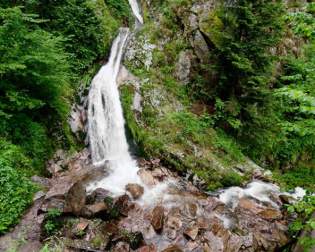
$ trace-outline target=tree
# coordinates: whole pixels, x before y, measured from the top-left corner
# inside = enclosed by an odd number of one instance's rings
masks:
[[[0,120],[0,126],[1,136],[7,137],[16,144],[29,145],[33,140],[35,145],[28,150],[33,157],[42,147],[47,146],[46,130],[42,123],[47,118],[47,114],[53,114],[58,115],[54,118],[65,118],[69,109],[69,105],[67,99],[71,93],[69,81],[69,65],[67,62],[67,57],[61,46],[63,40],[59,37],[55,37],[37,26],[42,22],[34,15],[28,14],[24,14],[20,8],[16,7],[12,8],[0,9]]]

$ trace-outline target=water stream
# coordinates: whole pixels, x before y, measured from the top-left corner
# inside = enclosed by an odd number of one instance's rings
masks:
[[[88,111],[88,133],[93,165],[96,166],[105,166],[109,173],[109,175],[101,180],[89,185],[87,190],[91,191],[97,188],[103,188],[111,192],[114,197],[125,193],[125,186],[131,182],[143,185],[137,173],[139,169],[136,162],[130,154],[125,132],[125,124],[122,107],[120,101],[118,88],[116,79],[119,71],[123,53],[129,34],[129,28],[120,28],[119,34],[114,41],[111,50],[109,61],[99,71],[92,81],[88,98],[89,102]],[[143,19],[140,13],[139,5],[136,0],[129,0],[130,5],[136,19],[136,26],[143,23]],[[161,190],[157,188],[151,192],[147,189],[145,195],[152,197],[152,193]]]

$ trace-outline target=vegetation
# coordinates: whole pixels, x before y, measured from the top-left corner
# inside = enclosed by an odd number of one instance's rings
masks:
[[[94,64],[108,53],[109,48],[119,26],[129,19],[127,0],[115,5],[112,1],[68,0],[64,1],[18,0],[16,1],[0,1],[0,143],[1,147],[0,156],[1,199],[0,208],[0,233],[5,232],[11,226],[17,223],[20,216],[31,201],[35,188],[30,182],[29,177],[35,174],[44,172],[44,164],[56,148],[75,149],[77,144],[70,133],[67,120],[71,103],[74,99],[74,92],[80,85],[82,75],[87,76]]]
[[[45,217],[44,229],[46,237],[47,236],[51,236],[55,234],[62,226],[62,224],[58,219],[58,217],[60,217],[62,213],[59,209],[56,209],[52,208],[51,210],[50,208]]]
[[[27,206],[32,202],[32,197],[33,193],[36,189],[34,185],[27,179],[27,176],[30,172],[31,166],[31,162],[24,154],[21,148],[10,143],[5,140],[0,138],[0,212],[0,235],[7,231],[10,226],[17,223],[18,220]]]
[[[294,205],[288,206],[288,212],[291,214],[298,214],[298,218],[294,220],[294,222],[290,224],[289,229],[290,234],[291,232],[292,237],[298,240],[298,244],[302,246],[305,252],[311,251],[315,246],[315,239],[310,237],[308,234],[315,230],[315,220],[314,216],[315,208],[315,196],[306,196],[303,201],[298,202]],[[305,233],[299,237],[299,236],[303,230]]]

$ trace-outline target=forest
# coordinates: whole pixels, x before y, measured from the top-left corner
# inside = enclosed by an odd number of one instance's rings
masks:
[[[0,0],[0,226],[0,252],[1,248],[1,237],[10,233],[33,204],[34,195],[40,191],[46,192],[39,183],[34,183],[34,176],[55,179],[55,175],[47,170],[48,161],[54,159],[56,151],[63,150],[68,156],[75,155],[85,148],[89,149],[87,131],[80,132],[79,136],[73,133],[68,121],[74,104],[79,104],[82,96],[86,96],[93,77],[110,56],[111,47],[120,27],[129,27],[132,35],[121,63],[139,84],[119,84],[120,98],[125,119],[128,140],[137,159],[156,160],[179,177],[189,177],[200,191],[211,194],[232,187],[245,187],[253,178],[252,162],[268,173],[268,178],[263,180],[278,186],[281,192],[292,191],[297,187],[305,189],[306,195],[297,202],[286,201],[280,209],[288,216],[287,230],[288,242],[267,251],[312,251],[315,245],[315,238],[301,233],[314,233],[315,225],[315,7],[314,1],[294,0],[237,0],[233,1],[189,0],[155,0],[138,2],[145,22],[138,29],[128,0]],[[45,217],[44,233],[41,237],[42,247],[40,252],[63,251],[44,243],[46,238],[60,235],[64,220],[62,210],[50,209]],[[130,244],[130,251],[158,251],[162,250],[140,250],[133,242],[139,238],[123,233]],[[132,109],[136,92],[141,94],[141,110]],[[125,250],[111,250],[116,243],[102,249],[85,251],[129,251]],[[294,250],[295,243],[301,245],[304,250]],[[114,206],[108,215],[116,218]],[[168,251],[200,251],[196,250],[163,250]],[[21,251],[11,247],[6,251]],[[224,247],[221,251],[235,251]],[[247,251],[263,251],[257,248]]]

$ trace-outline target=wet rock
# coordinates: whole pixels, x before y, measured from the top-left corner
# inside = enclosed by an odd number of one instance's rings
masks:
[[[90,195],[87,196],[87,202],[88,204],[92,204],[100,202],[103,202],[109,195],[109,191],[106,190],[102,188],[97,188],[97,189],[93,191]]]
[[[130,251],[130,247],[128,243],[124,242],[118,242],[111,251],[116,252],[126,252]]]
[[[264,219],[269,220],[271,220],[280,219],[282,216],[281,212],[279,210],[271,208],[267,208],[263,210],[258,213],[258,215]]]
[[[161,206],[157,206],[152,210],[151,219],[151,224],[153,227],[155,231],[159,232],[163,229],[164,219],[164,208]]]
[[[244,210],[249,211],[255,214],[257,214],[261,211],[261,207],[254,201],[246,198],[241,198],[239,201],[237,208],[243,209]]]
[[[289,204],[293,202],[294,200],[294,199],[291,195],[287,194],[280,194],[279,197],[282,203],[287,204]]]
[[[183,250],[181,250],[178,246],[174,245],[172,245],[162,251],[163,252],[183,252]]]
[[[128,184],[126,187],[126,191],[128,191],[131,195],[134,198],[132,199],[137,199],[141,197],[142,196],[144,192],[144,188],[141,186],[137,184]]]
[[[108,208],[108,206],[103,202],[99,202],[91,205],[86,205],[82,210],[81,215],[89,218],[94,217],[98,217],[102,218],[103,217],[105,218]]]
[[[192,241],[190,241],[186,243],[185,247],[185,251],[190,252],[190,251],[194,251],[202,244],[197,243],[199,242]],[[199,251],[202,251],[203,251],[200,247]],[[197,250],[195,251],[197,251],[199,250]]]
[[[113,238],[112,237],[112,242],[116,243],[117,242],[121,242],[121,241],[129,244],[131,249],[135,250],[139,248],[144,245],[145,245],[142,233],[140,232],[130,232],[126,230],[122,229],[123,230],[119,230],[118,234]]]
[[[69,207],[69,211],[78,216],[83,208],[85,204],[86,200],[86,192],[85,188],[82,184],[81,182],[77,182],[71,187],[66,196],[66,204],[68,209]]]
[[[138,249],[137,252],[157,252],[157,250],[155,246],[153,245],[148,245],[144,246]]]
[[[69,119],[68,121],[72,132],[76,135],[79,140],[80,140],[80,133],[86,133],[86,129],[85,126],[87,119],[87,115],[85,110],[84,107],[79,105],[75,104],[72,108]]]
[[[182,221],[181,221],[180,217],[176,216],[168,216],[167,223],[166,222],[167,227],[172,229],[177,230],[181,229],[182,225]]]
[[[195,240],[197,236],[199,231],[199,227],[197,226],[192,226],[190,227],[189,227],[184,230],[184,234],[189,238],[193,240]]]
[[[118,213],[119,213],[124,216],[128,216],[129,208],[130,199],[128,195],[123,195],[119,197],[115,200],[114,207],[112,208],[117,209]]]
[[[188,217],[192,218],[196,217],[198,208],[197,204],[191,202],[186,204],[185,205],[185,212]]]
[[[215,235],[211,232],[207,231],[209,232],[205,232],[204,237],[205,242],[206,240],[205,251],[218,252],[223,252],[224,250],[224,245],[223,240],[219,237]]]
[[[143,183],[148,186],[153,186],[157,183],[156,182],[152,174],[148,170],[144,169],[140,169],[138,173],[138,174],[140,177]]]
[[[47,193],[45,197],[44,203],[41,207],[42,211],[46,211],[51,208],[56,208],[63,212],[67,213],[71,212],[75,214],[75,215],[79,215],[85,204],[86,200],[86,192],[84,187],[81,182],[74,183],[71,179],[71,177],[66,177],[56,181],[51,189]]]

